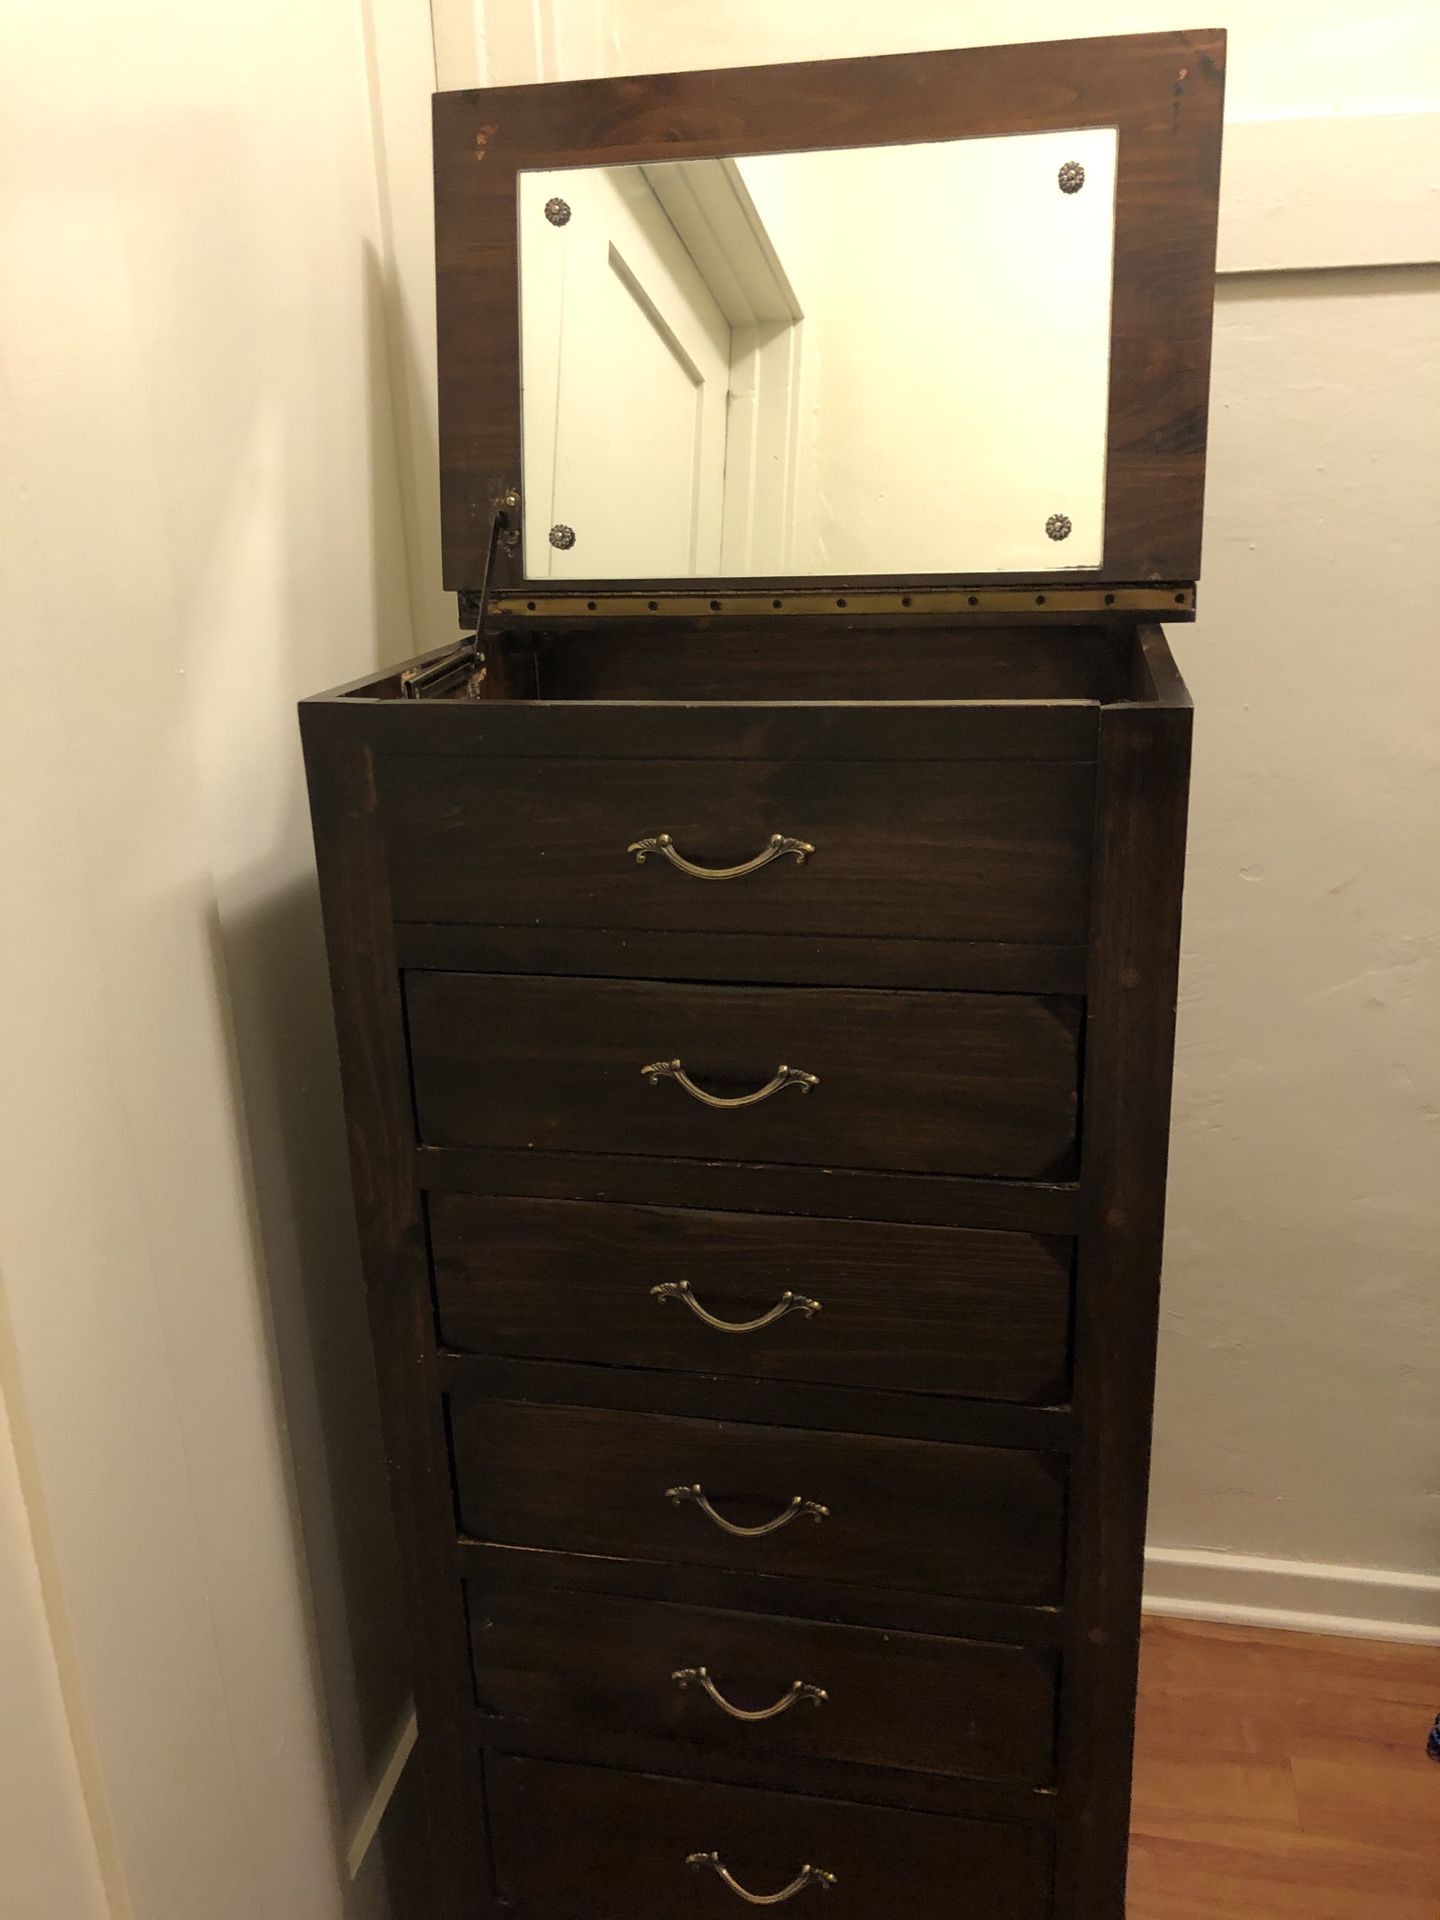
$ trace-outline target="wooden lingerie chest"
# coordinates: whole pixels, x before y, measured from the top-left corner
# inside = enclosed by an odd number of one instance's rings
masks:
[[[1192,710],[1156,618],[1193,616],[1200,497],[1183,436],[1169,450],[1182,503],[1152,566],[1107,563],[1095,580],[950,580],[901,595],[899,583],[773,581],[769,615],[721,582],[546,598],[495,545],[521,506],[476,420],[445,276],[494,271],[455,237],[476,215],[453,153],[502,156],[510,95],[438,102],[443,458],[449,581],[484,628],[471,646],[305,702],[302,719],[377,1370],[407,1598],[427,1828],[426,1883],[403,1920],[720,1920],[759,1903],[850,1920],[965,1913],[997,1920],[1121,1920]],[[675,126],[735,76],[657,80]],[[558,136],[526,125],[520,163],[557,164]],[[1118,47],[1219,49],[1217,36],[1157,36]],[[1185,379],[1198,382],[1201,465],[1205,359],[1192,342]],[[613,101],[587,96],[587,138]],[[1088,126],[1094,93],[1064,109]],[[601,157],[629,155],[612,126]]]

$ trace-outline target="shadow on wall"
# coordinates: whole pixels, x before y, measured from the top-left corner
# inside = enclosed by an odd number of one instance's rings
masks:
[[[318,896],[308,877],[213,926],[215,961],[231,1010],[232,1070],[250,1157],[258,1236],[267,1286],[277,1404],[282,1411],[292,1473],[293,1520],[298,1556],[309,1576],[314,1658],[324,1698],[336,1771],[340,1855],[386,1760],[409,1689],[401,1649],[397,1571],[355,1233]]]
[[[396,645],[389,645],[390,632],[382,625],[376,665],[387,666],[404,657],[455,643],[460,633],[455,597],[442,589],[443,564],[440,541],[439,448],[435,416],[434,367],[417,348],[412,315],[404,298],[398,273],[367,244],[363,250],[367,348],[374,382],[371,420],[375,439],[371,471],[377,497],[372,501],[377,561],[382,551],[379,538],[392,510],[389,502],[377,496],[380,482],[387,469],[392,483],[398,483],[400,531],[404,549],[393,579],[376,579],[376,605],[383,609],[408,579],[409,620],[395,627]],[[381,429],[389,432],[388,444],[380,444]]]
[[[230,1016],[231,1075],[251,1168],[257,1234],[266,1288],[274,1385],[291,1467],[291,1517],[298,1561],[309,1577],[312,1656],[326,1711],[334,1777],[337,1859],[342,1863],[409,1709],[398,1573],[352,1203],[336,1044],[297,722],[292,699],[282,698],[272,724],[289,732],[284,794],[265,796],[277,824],[275,855],[227,877],[224,906],[212,915],[211,942],[216,977]],[[351,679],[413,653],[396,488],[396,344],[403,339],[401,307],[372,247],[361,253],[369,431],[369,523],[351,545],[358,557],[368,545],[370,579],[335,583],[335,601],[366,616],[336,649],[334,616],[312,632],[314,555],[297,554],[288,580],[311,574],[310,603],[301,586],[281,616],[294,645],[291,694],[322,691],[326,680]],[[280,531],[287,543],[302,541],[317,503],[309,496],[288,501]],[[374,1876],[366,1872],[350,1891],[357,1916],[375,1905]],[[287,494],[317,464],[302,455]]]

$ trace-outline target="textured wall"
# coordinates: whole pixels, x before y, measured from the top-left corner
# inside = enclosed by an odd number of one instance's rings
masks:
[[[1198,707],[1152,1536],[1170,1544],[1433,1573],[1440,1520],[1440,758],[1440,624],[1422,583],[1434,565],[1440,483],[1440,267],[1223,281],[1218,309],[1205,578],[1200,625],[1175,637]]]

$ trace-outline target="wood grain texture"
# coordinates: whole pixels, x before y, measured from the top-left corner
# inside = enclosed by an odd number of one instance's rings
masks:
[[[1030,623],[1017,627],[960,626],[943,616],[872,618],[852,627],[842,615],[817,620],[804,614],[776,621],[662,619],[656,626],[599,614],[588,625],[578,620],[549,623],[536,636],[522,630],[498,637],[502,649],[513,650],[516,682],[544,700],[666,700],[745,701],[760,695],[772,700],[825,702],[836,698],[887,703],[901,700],[1098,701],[1119,697],[1127,635],[1090,622],[1049,632]]]
[[[1054,1770],[1055,1668],[1053,1657],[1030,1649],[1003,1646],[556,1590],[489,1588],[471,1583],[469,1609],[477,1697],[482,1717],[536,1723],[585,1721],[616,1732],[699,1746],[804,1756],[1044,1786]],[[772,1707],[801,1680],[825,1692],[823,1701],[803,1700],[770,1720],[746,1723],[732,1718],[693,1680],[681,1686],[673,1675],[701,1667],[732,1704],[754,1711]],[[791,1784],[808,1786],[802,1770]]]
[[[1074,1003],[1025,997],[701,986],[437,973],[408,974],[406,992],[416,1109],[421,1137],[429,1145],[629,1154],[1033,1178],[1071,1172],[1076,1129],[1079,1023]],[[819,1077],[813,1089],[790,1085],[757,1104],[724,1111],[705,1106],[673,1079],[648,1080],[646,1065],[675,1059],[712,1095],[737,1098],[767,1085],[783,1064]]]
[[[945,1774],[714,1742],[692,1743],[634,1732],[596,1718],[497,1721],[476,1716],[477,1735],[488,1750],[538,1759],[564,1760],[674,1778],[762,1788],[783,1793],[803,1793],[828,1800],[854,1802],[989,1821],[1020,1822],[1054,1829],[1058,1803],[1052,1788],[1023,1786],[973,1775]]]
[[[490,760],[673,760],[859,763],[925,761],[1093,761],[1099,728],[1099,708],[1090,700],[859,701],[838,697],[816,703],[768,703],[762,698],[743,703],[608,701],[545,701],[523,698],[487,701],[404,701],[381,692],[376,698],[363,686],[345,697],[366,714],[367,737],[377,754],[448,756]]]
[[[1075,1460],[1066,1593],[1067,1635],[1062,1692],[1061,1787],[1068,1812],[1057,1855],[1057,1906],[1068,1920],[1123,1920],[1130,1764],[1152,1413],[1192,714],[1187,696],[1157,628],[1142,638],[1153,699],[1102,709],[1096,824],[1096,858],[1083,1124],[1085,1131],[1084,1215],[1078,1252],[1074,1362]]]
[[[880,938],[866,936],[754,935],[714,932],[686,934],[564,925],[551,928],[401,923],[396,927],[396,950],[401,966],[441,970],[641,978],[698,979],[715,982],[858,986],[1076,996],[1086,985],[1086,946]]]
[[[762,1163],[655,1161],[618,1153],[545,1155],[502,1149],[468,1150],[420,1146],[416,1156],[420,1183],[430,1191],[467,1191],[746,1210],[1069,1235],[1078,1228],[1080,1189],[1073,1181],[1033,1182],[953,1176],[918,1176],[832,1167],[768,1166]]]
[[[1026,1449],[1059,1454],[1070,1452],[1074,1424],[1069,1407],[1023,1405],[955,1396],[789,1381],[782,1383],[735,1374],[669,1372],[625,1366],[489,1358],[445,1352],[439,1360],[440,1381],[460,1394],[482,1394],[540,1405],[581,1405],[612,1410],[798,1427],[839,1433],[859,1431],[896,1437]]]
[[[1065,1463],[1045,1454],[571,1407],[527,1406],[458,1397],[451,1400],[450,1419],[462,1532],[478,1540],[857,1583],[1024,1603],[1052,1602],[1058,1595],[1063,1554]],[[800,1515],[762,1538],[738,1538],[724,1531],[689,1501],[667,1498],[670,1488],[700,1484],[725,1520],[744,1527],[767,1524],[799,1498],[829,1509],[823,1518]]]
[[[1440,1705],[1440,1648],[1250,1630],[1153,1619],[1146,1621],[1142,1644],[1128,1920],[1432,1920],[1440,1908],[1440,1770],[1424,1754],[1424,1735]]]
[[[1225,37],[1204,31],[897,55],[879,58],[605,79],[437,95],[434,120],[443,546],[447,587],[475,588],[481,580],[492,502],[521,472],[516,176],[520,170],[807,150],[1104,126],[1118,128],[1118,149],[1105,552],[1096,580],[1193,580],[1199,570]],[[566,592],[584,594],[587,583],[566,582]]]
[[[389,905],[374,818],[375,792],[362,714],[309,702],[302,709],[302,728],[341,1063],[351,1170],[408,1633],[408,1656],[419,1730],[411,1797],[423,1800],[426,1845],[406,1844],[399,1874],[412,1907],[399,1920],[476,1920],[488,1911],[489,1866],[483,1826],[477,1818],[482,1788],[469,1717],[454,1685],[468,1646],[454,1542],[452,1491],[440,1396],[420,1190],[414,1172],[413,1134],[398,975],[393,956]]]
[[[529,1548],[461,1540],[458,1554],[466,1576],[493,1586],[553,1587],[700,1606],[713,1606],[889,1630],[1054,1649],[1061,1644],[1061,1618],[1054,1606],[996,1602],[971,1596],[943,1595],[787,1574]]]
[[[837,1920],[877,1920],[951,1912],[960,1893],[966,1906],[990,1920],[1042,1920],[1047,1910],[1050,1841],[1041,1827],[994,1825],[710,1784],[492,1756],[485,1766],[497,1817],[497,1878],[502,1898],[527,1915],[572,1919],[600,1912],[629,1920],[671,1920],[680,1912],[699,1920],[731,1920],[742,1904],[711,1871],[698,1875],[684,1864],[692,1852],[718,1850],[741,1883],[759,1893],[775,1893],[810,1862],[835,1875],[835,1885],[823,1894],[808,1889],[807,1899]]]
[[[434,1195],[429,1214],[441,1338],[449,1347],[482,1354],[837,1384],[1014,1401],[1064,1400],[1068,1382],[1069,1250],[1066,1244],[1013,1235],[660,1208],[629,1208],[465,1195]],[[819,1312],[791,1312],[769,1326],[744,1334],[716,1331],[683,1300],[654,1295],[657,1284],[687,1286],[694,1301],[717,1318],[744,1323],[768,1313],[787,1292],[819,1301]]]
[[[1087,923],[1094,772],[1090,764],[1021,761],[869,763],[667,760],[647,761],[387,758],[380,770],[394,910],[401,920],[845,936],[863,923],[870,936],[1061,945],[1083,939]],[[697,866],[727,869],[762,855],[773,834],[794,837],[815,849],[802,860],[787,855],[741,878],[715,883],[678,871],[657,851],[636,859],[631,844],[664,833]]]

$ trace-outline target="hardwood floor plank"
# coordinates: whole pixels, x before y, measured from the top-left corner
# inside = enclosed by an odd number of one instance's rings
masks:
[[[1259,1631],[1156,1618],[1146,1622],[1142,1651],[1128,1920],[1435,1920],[1440,1911],[1440,1769],[1425,1754],[1425,1735],[1440,1702],[1440,1648]]]
[[[1317,1863],[1288,1878],[1267,1870],[1264,1863],[1242,1856],[1234,1860],[1206,1849],[1154,1843],[1132,1854],[1127,1920],[1435,1920],[1436,1898],[1433,1892],[1417,1894],[1373,1880],[1363,1885],[1341,1885],[1327,1878]]]
[[[1302,1831],[1293,1777],[1287,1762],[1258,1763],[1243,1752],[1210,1754],[1151,1756],[1145,1770],[1145,1831],[1150,1834],[1194,1842],[1211,1836],[1220,1844],[1249,1839],[1255,1830],[1282,1836]]]

